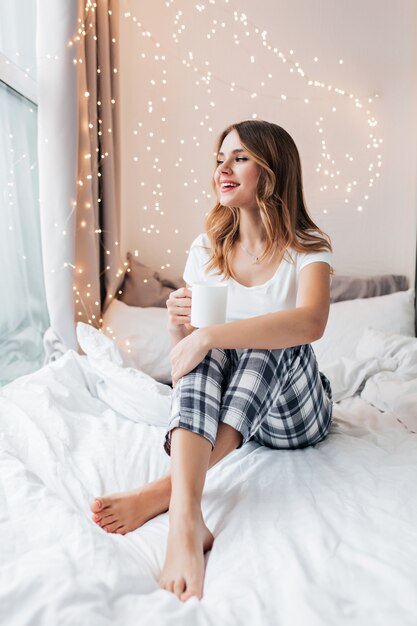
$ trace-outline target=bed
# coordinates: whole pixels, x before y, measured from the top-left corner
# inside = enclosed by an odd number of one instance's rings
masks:
[[[82,323],[76,329],[84,354],[69,351],[57,361],[0,389],[1,535],[0,623],[10,626],[37,625],[156,625],[215,626],[248,624],[330,626],[344,624],[365,626],[414,626],[417,622],[417,426],[417,342],[414,331],[414,289],[404,289],[387,294],[333,302],[325,336],[314,346],[321,368],[332,381],[335,398],[333,421],[328,439],[315,446],[299,450],[270,450],[250,441],[208,471],[202,503],[204,519],[216,538],[212,549],[206,556],[204,598],[181,603],[174,594],[160,589],[157,582],[164,559],[168,525],[165,513],[125,536],[108,534],[91,521],[89,505],[95,495],[128,490],[158,478],[169,466],[169,459],[162,447],[171,396],[167,370],[166,313],[162,307],[136,307],[116,300],[105,315],[104,333]]]

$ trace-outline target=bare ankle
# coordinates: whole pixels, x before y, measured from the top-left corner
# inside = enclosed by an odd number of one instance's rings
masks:
[[[170,496],[171,494],[171,475],[168,473],[159,478],[159,479],[155,480],[153,484],[160,490],[169,493]]]
[[[190,521],[198,521],[202,520],[202,516],[201,505],[199,501],[181,498],[171,499],[169,505],[169,516],[170,520],[175,521],[180,519]]]
[[[171,483],[170,476],[166,475],[155,481],[151,485],[152,491],[156,494],[164,509],[166,511],[168,510],[171,497]]]

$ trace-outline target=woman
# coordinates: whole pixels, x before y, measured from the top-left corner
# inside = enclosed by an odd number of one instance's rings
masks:
[[[159,581],[162,588],[173,591],[183,602],[192,596],[202,597],[204,574],[204,553],[211,548],[214,538],[204,522],[201,510],[201,498],[207,470],[232,451],[251,439],[270,448],[301,448],[321,442],[328,435],[332,414],[332,397],[329,381],[319,371],[310,343],[322,337],[327,322],[330,299],[331,247],[328,237],[314,223],[307,213],[303,196],[301,166],[298,151],[290,135],[279,126],[263,121],[246,121],[229,126],[220,136],[217,147],[217,164],[213,182],[219,201],[207,217],[207,232],[193,241],[184,273],[186,283],[224,279],[228,282],[227,323],[199,329],[190,326],[191,292],[188,287],[173,292],[167,302],[173,346],[171,353],[172,377],[174,388],[171,416],[164,447],[171,456],[171,472],[160,479],[133,492],[98,498],[92,505],[93,519],[109,532],[125,534],[168,509],[170,526],[165,563]]]

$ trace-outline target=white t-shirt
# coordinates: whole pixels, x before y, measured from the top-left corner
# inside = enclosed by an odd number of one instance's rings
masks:
[[[302,253],[289,249],[291,256],[286,252],[273,277],[263,284],[250,287],[244,286],[232,278],[227,279],[228,291],[226,321],[231,322],[282,310],[295,308],[299,273],[308,264],[319,261],[332,265],[332,254],[327,251],[320,252]],[[195,283],[202,282],[214,282],[223,281],[224,277],[213,270],[207,273],[206,264],[212,255],[210,242],[208,236],[204,233],[198,236],[193,242],[190,249],[183,276],[186,283],[191,286]]]

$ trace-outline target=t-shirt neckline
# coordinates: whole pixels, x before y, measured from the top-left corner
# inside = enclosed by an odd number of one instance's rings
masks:
[[[288,262],[286,260],[287,249],[285,253],[280,262],[272,277],[265,282],[261,284],[258,285],[246,286],[231,277],[230,280],[232,281],[238,286],[244,289],[249,290],[253,290],[259,288],[265,287],[275,280],[284,262]]]

